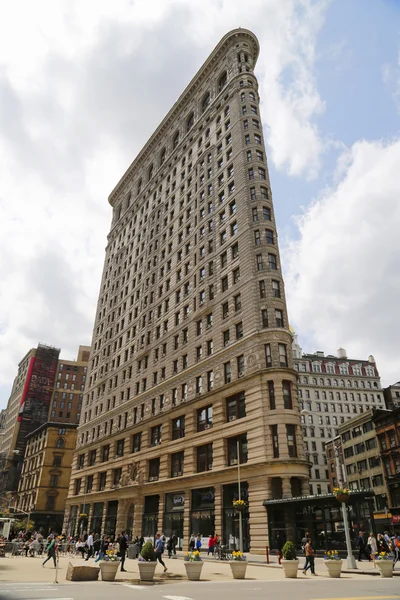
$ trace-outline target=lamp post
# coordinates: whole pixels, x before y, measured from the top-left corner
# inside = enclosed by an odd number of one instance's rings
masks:
[[[341,504],[346,543],[347,553],[347,567],[353,569],[357,569],[357,567],[354,556],[352,551],[350,533],[348,519],[347,505],[344,501]],[[336,463],[336,468],[338,479],[338,483],[341,488],[343,487],[343,480],[339,455],[338,449],[335,445],[334,447]],[[311,415],[313,414],[319,416],[319,414],[313,411],[304,409],[301,411],[301,415]]]
[[[237,444],[238,470],[238,500],[241,500],[241,490],[240,467],[240,444],[239,440],[237,440]],[[243,554],[243,531],[242,514],[242,510],[239,510],[239,549]]]

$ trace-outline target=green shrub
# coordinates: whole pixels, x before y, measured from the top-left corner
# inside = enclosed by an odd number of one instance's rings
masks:
[[[294,560],[297,558],[296,554],[296,550],[294,545],[291,541],[287,541],[284,545],[282,549],[282,554],[284,559],[287,560]]]
[[[156,560],[155,553],[153,545],[151,541],[147,541],[144,545],[140,553],[140,556],[146,561],[154,561]]]

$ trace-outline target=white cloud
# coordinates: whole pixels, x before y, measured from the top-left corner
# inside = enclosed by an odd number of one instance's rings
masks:
[[[308,349],[321,349],[331,353],[341,346],[345,347],[350,357],[367,358],[369,354],[374,354],[385,385],[400,380],[400,357],[399,353],[400,323],[398,316],[400,301],[400,180],[398,176],[400,165],[400,140],[391,143],[359,141],[346,154],[347,170],[342,169],[342,178],[335,189],[329,189],[308,208],[298,223],[300,239],[285,248],[286,284],[290,317],[295,328],[307,342]]]
[[[315,41],[326,5],[326,1],[236,0],[189,0],[101,0],[94,2],[39,0],[18,0],[0,5],[0,90],[3,132],[0,142],[1,185],[0,196],[0,394],[5,403],[19,359],[39,341],[62,347],[65,358],[73,357],[78,344],[90,342],[110,215],[106,197],[218,40],[229,30],[240,26],[255,30],[261,42],[261,56],[257,67],[272,159],[277,167],[294,175],[315,176],[324,145],[314,121],[323,108],[313,77]]]

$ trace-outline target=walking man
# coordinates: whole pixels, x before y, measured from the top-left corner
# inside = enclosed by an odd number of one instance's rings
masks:
[[[119,546],[119,550],[121,558],[121,571],[125,573],[124,565],[126,556],[127,546],[127,541],[125,536],[125,532],[122,532],[118,540]]]
[[[358,549],[359,547],[359,552],[358,561],[360,562],[362,561],[361,557],[363,554],[365,558],[366,557],[368,561],[372,561],[369,553],[368,552],[366,543],[363,536],[364,532],[360,531],[359,533],[359,537],[357,543]]]
[[[85,560],[88,561],[89,559],[93,554],[93,546],[94,542],[93,537],[93,532],[90,532],[89,537],[88,535],[87,543],[88,549],[87,556]]]
[[[157,533],[156,536],[155,551],[156,559],[164,568],[164,572],[166,572],[167,568],[165,564],[162,559],[162,555],[164,551],[164,544],[159,533]]]
[[[56,545],[55,539],[53,534],[50,541],[46,549],[47,555],[47,557],[42,564],[43,568],[45,566],[46,562],[53,558],[54,564],[54,568],[56,568]]]

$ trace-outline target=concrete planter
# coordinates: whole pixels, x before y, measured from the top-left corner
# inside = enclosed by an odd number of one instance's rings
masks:
[[[186,561],[188,562],[184,562],[185,567],[187,576],[189,580],[193,581],[197,581],[201,578],[200,577],[203,565],[203,561]]]
[[[341,575],[342,564],[343,560],[325,560],[325,564],[327,568],[330,577],[333,578],[339,578]]]
[[[229,561],[232,573],[234,579],[244,579],[245,577],[247,566],[247,562],[248,561],[245,560],[241,561]]]
[[[297,578],[298,574],[298,569],[299,559],[291,560],[286,560],[282,559],[282,564],[286,578]]]
[[[100,565],[101,575],[103,581],[114,581],[118,570],[119,565],[119,561],[100,561]]]
[[[138,561],[139,570],[140,576],[140,580],[143,581],[153,581],[155,571],[157,563],[157,561]]]
[[[391,560],[379,560],[375,562],[377,566],[380,571],[382,579],[383,578],[389,578],[393,577],[393,561]]]

